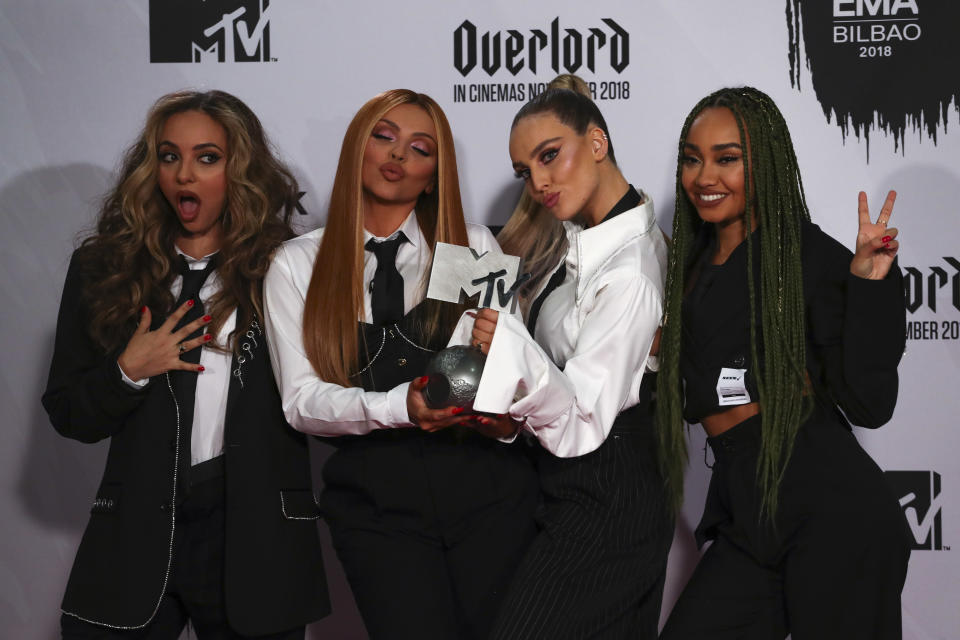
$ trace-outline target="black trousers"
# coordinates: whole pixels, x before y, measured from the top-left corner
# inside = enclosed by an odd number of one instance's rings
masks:
[[[673,520],[668,511],[662,478],[657,470],[654,434],[650,424],[621,431],[617,425],[599,449],[581,457],[563,459],[543,452],[538,465],[544,502],[536,517],[541,530],[520,567],[497,619],[492,636],[498,640],[592,638],[656,638],[667,558],[673,534]]]
[[[756,416],[709,440],[715,460],[704,516],[697,531],[698,541],[714,539],[677,602],[662,633],[662,639],[778,639],[790,633],[794,640],[900,639],[901,635],[901,594],[912,540],[899,504],[877,466],[830,410],[818,409],[801,428],[783,479],[774,527],[760,519],[756,469],[760,440],[761,416]]]
[[[379,432],[344,442],[328,460],[324,472],[325,487],[320,500],[336,549],[371,639],[404,640],[485,639],[517,565],[536,532],[533,517],[539,494],[535,473],[522,443],[508,446],[470,431],[453,428],[432,435],[410,428]]]
[[[189,620],[199,640],[237,640],[245,638],[231,629],[226,618],[224,599],[224,546],[225,528],[223,460],[218,458],[192,467],[190,475],[191,487],[178,502],[173,558],[167,589],[151,622],[141,629],[123,630],[96,625],[65,614],[60,617],[63,640],[177,640]],[[284,632],[255,637],[259,640],[303,640],[305,632],[304,626]]]

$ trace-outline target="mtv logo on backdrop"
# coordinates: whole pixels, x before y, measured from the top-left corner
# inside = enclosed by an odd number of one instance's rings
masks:
[[[950,548],[943,545],[942,532],[942,508],[941,479],[940,474],[932,471],[886,471],[885,475],[896,493],[914,538],[913,550],[945,550]]]
[[[151,63],[184,62],[247,62],[270,61],[269,0],[149,0],[150,58]]]

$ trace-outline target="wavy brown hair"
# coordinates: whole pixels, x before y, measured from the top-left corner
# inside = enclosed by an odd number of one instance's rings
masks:
[[[307,357],[321,379],[344,386],[356,386],[359,381],[354,375],[358,368],[358,339],[357,322],[364,314],[363,276],[364,262],[363,234],[364,226],[362,171],[364,149],[376,123],[391,109],[404,104],[417,105],[429,114],[436,128],[438,155],[436,189],[421,194],[415,206],[417,221],[432,253],[437,242],[467,246],[468,242],[461,201],[454,141],[448,121],[440,106],[429,96],[404,89],[393,89],[378,95],[362,106],[349,125],[344,137],[332,191],[326,225],[315,261],[305,303],[303,338]],[[426,301],[429,307],[422,333],[427,342],[436,342],[444,332],[450,332],[461,312],[459,305]]]
[[[174,242],[181,229],[179,220],[157,185],[159,135],[170,115],[194,110],[208,115],[225,129],[228,145],[226,162],[227,190],[222,221],[223,233],[217,270],[223,288],[206,304],[206,310],[213,318],[208,330],[215,337],[233,309],[237,310],[236,328],[231,332],[227,345],[215,345],[223,349],[237,349],[236,336],[247,330],[251,322],[263,316],[262,283],[274,249],[293,235],[289,223],[298,196],[298,184],[288,169],[278,160],[258,118],[243,101],[223,91],[180,91],[162,96],[149,110],[143,130],[122,159],[116,184],[104,198],[93,234],[84,240],[76,255],[85,282],[83,294],[91,310],[89,331],[94,340],[108,353],[126,345],[139,320],[139,309],[146,304],[157,318],[169,314],[175,301],[169,288],[177,273]]]

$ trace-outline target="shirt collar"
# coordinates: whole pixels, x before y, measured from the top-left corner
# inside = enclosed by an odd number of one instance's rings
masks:
[[[613,216],[608,215],[599,225],[576,232],[570,239],[576,263],[577,279],[577,300],[581,299],[590,280],[600,272],[607,261],[631,241],[656,229],[656,220],[652,200],[649,195],[640,192],[636,192],[642,199],[642,203]],[[615,206],[611,213],[617,209]]]
[[[401,231],[403,232],[409,242],[414,248],[418,248],[424,240],[424,236],[422,235],[416,215],[414,210],[411,211],[400,226],[392,233],[385,237],[376,236],[364,228],[363,233],[364,233],[363,242],[364,244],[372,238],[379,242],[392,239]]]
[[[211,258],[220,251],[215,251],[200,258],[193,258],[184,252],[174,243],[174,248],[176,253],[183,256],[188,264],[191,270],[201,270],[205,268]]]
[[[601,221],[599,225],[623,213],[640,205],[643,199],[640,194],[633,185],[628,185],[628,190]]]

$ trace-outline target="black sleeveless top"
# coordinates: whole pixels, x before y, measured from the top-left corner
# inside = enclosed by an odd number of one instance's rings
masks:
[[[387,391],[402,383],[410,381],[422,375],[434,354],[445,347],[449,335],[430,342],[421,337],[429,305],[422,301],[395,324],[377,325],[358,322],[358,355],[359,371],[354,377],[365,391]]]

